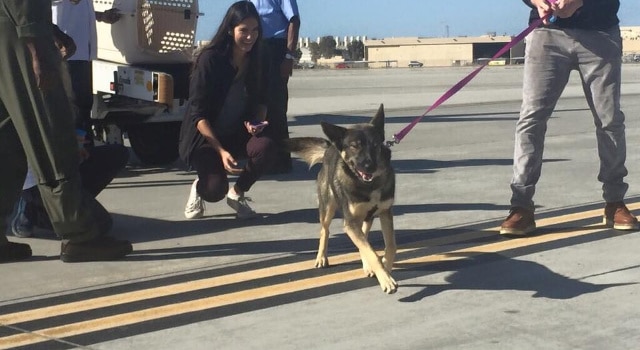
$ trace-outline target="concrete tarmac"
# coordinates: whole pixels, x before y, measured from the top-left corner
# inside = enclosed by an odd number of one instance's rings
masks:
[[[248,193],[262,219],[238,222],[225,203],[207,203],[205,218],[188,221],[182,215],[194,174],[179,163],[160,168],[145,167],[134,161],[98,198],[114,215],[114,235],[134,241],[134,253],[124,261],[71,264],[59,262],[59,242],[49,233],[40,230],[34,238],[10,240],[31,243],[35,255],[31,261],[0,265],[4,282],[0,286],[0,348],[40,349],[436,349],[635,349],[640,343],[640,253],[640,233],[614,231],[601,226],[602,203],[593,120],[584,99],[578,75],[574,74],[549,123],[542,176],[536,194],[538,233],[522,240],[500,237],[496,229],[508,213],[514,129],[520,106],[522,66],[487,67],[467,87],[424,118],[400,144],[392,147],[397,186],[394,211],[399,253],[393,275],[400,285],[397,294],[385,295],[374,280],[363,276],[357,252],[342,230],[340,218],[334,219],[329,247],[330,269],[313,269],[319,228],[315,194],[315,171],[296,159],[292,174],[265,176]],[[368,121],[381,102],[385,105],[387,138],[399,131],[473,68],[446,68],[296,71],[290,83],[290,136],[321,136],[320,120],[345,125]],[[627,117],[628,206],[638,215],[640,209],[640,65],[624,65],[622,107]],[[377,220],[370,236],[376,248],[383,248]]]

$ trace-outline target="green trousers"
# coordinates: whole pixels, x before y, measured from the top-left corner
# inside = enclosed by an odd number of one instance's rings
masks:
[[[71,107],[60,78],[48,91],[42,91],[37,88],[30,55],[22,39],[19,38],[14,24],[0,12],[0,215],[0,228],[6,229],[6,219],[10,214],[24,183],[28,163],[34,172],[43,201],[52,223],[54,230],[63,240],[76,241],[83,241],[91,239],[99,234],[98,226],[94,219],[92,198],[82,192],[79,174],[79,156]],[[51,58],[62,61],[51,37]],[[0,243],[7,240],[4,235],[0,235]]]

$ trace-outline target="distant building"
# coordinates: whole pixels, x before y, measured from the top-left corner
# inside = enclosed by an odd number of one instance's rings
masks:
[[[623,55],[627,56],[636,55],[640,55],[640,26],[629,26],[627,27],[621,27],[621,35],[623,39]]]
[[[355,41],[362,41],[366,40],[367,36],[346,36],[342,37],[336,36],[332,36],[336,42],[336,48],[341,49],[346,49],[349,44]],[[298,40],[298,47],[300,48],[304,47],[308,47],[311,42],[321,43],[320,42],[321,37],[318,37],[313,41],[308,37],[300,37]]]
[[[365,60],[369,62],[368,66],[372,68],[379,67],[409,67],[412,61],[416,61],[426,66],[459,66],[470,65],[484,62],[489,59],[514,38],[511,36],[491,34],[485,36],[440,38],[426,37],[404,37],[364,40],[365,52]],[[623,39],[623,55],[628,57],[640,54],[640,25],[631,27],[621,27],[621,35]],[[501,57],[493,62],[493,64],[518,64],[524,62],[524,50],[527,39],[517,44]]]
[[[640,26],[629,26],[627,27],[620,27],[621,35],[624,41],[625,40],[640,40]]]
[[[365,60],[369,61],[369,67],[408,67],[412,61],[419,61],[425,66],[461,66],[474,64],[489,59],[505,45],[512,40],[512,36],[488,36],[472,37],[432,38],[416,37],[390,38],[368,40],[364,41],[365,51]],[[520,42],[500,58],[505,64],[521,62],[524,55],[524,43]]]

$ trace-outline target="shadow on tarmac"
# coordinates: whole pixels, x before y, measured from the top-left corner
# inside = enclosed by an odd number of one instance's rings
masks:
[[[477,253],[481,255],[469,256],[462,260],[450,262],[440,262],[429,265],[429,270],[455,271],[445,278],[447,285],[427,285],[403,284],[403,288],[413,288],[417,287],[422,289],[412,295],[399,299],[400,302],[416,302],[443,292],[457,290],[475,290],[492,291],[509,290],[533,292],[532,298],[563,299],[571,299],[585,294],[599,292],[612,287],[631,285],[635,283],[595,284],[576,279],[569,278],[554,272],[545,266],[534,262],[509,258],[499,253]],[[419,270],[423,268],[415,267]]]
[[[511,158],[498,159],[467,159],[447,161],[426,159],[406,159],[392,160],[392,166],[397,174],[429,174],[434,173],[439,169],[462,167],[497,166],[512,166],[513,162]],[[183,171],[175,174],[179,176],[184,176],[184,179],[176,180],[141,181],[122,181],[126,178],[135,178],[150,174],[175,171],[175,169],[150,168],[148,169],[135,169],[127,168],[119,175],[117,180],[109,184],[109,188],[117,189],[128,188],[156,187],[173,186],[183,186],[190,185],[197,176],[195,172],[189,171]],[[304,161],[293,157],[293,172],[286,174],[282,174],[264,175],[260,180],[269,180],[286,182],[297,181],[311,181],[316,179],[321,166],[319,163],[310,168]],[[569,161],[569,159],[544,159],[544,163],[560,162]],[[231,183],[235,182],[235,176],[228,176]]]
[[[294,223],[306,223],[317,224],[308,236],[317,242],[319,226],[318,209],[314,207],[290,210],[279,213],[259,213],[263,217],[249,222],[236,219],[233,214],[224,214],[212,215],[196,220],[170,221],[119,214],[113,214],[115,226],[112,232],[117,233],[118,237],[130,239],[135,243],[145,242],[215,233],[250,225],[251,227],[268,226],[275,226]],[[508,211],[510,205],[498,205],[490,203],[440,203],[436,204],[417,204],[395,205],[393,210],[396,217],[412,214],[459,211],[494,210]],[[316,249],[317,247],[299,249],[292,243],[287,252],[310,249]],[[332,235],[336,234],[340,237],[346,237],[341,229],[335,231]],[[403,231],[396,230],[399,242]],[[346,240],[347,246],[352,247],[350,241]],[[374,239],[375,231],[372,231],[372,243]],[[252,254],[251,249],[243,253]],[[341,218],[339,211],[335,218]],[[422,234],[430,230],[420,230]],[[274,253],[282,252],[275,249]]]
[[[461,114],[452,113],[428,114],[419,122],[423,123],[436,122],[457,122],[480,121],[518,121],[519,110],[516,111],[490,112],[467,114],[469,113]],[[312,114],[296,116],[289,120],[288,126],[299,126],[320,125],[321,120],[322,121],[338,125],[350,125],[358,123],[367,123],[371,120],[371,116],[365,115],[339,114]],[[384,124],[410,124],[418,115],[410,116],[394,116],[388,113]],[[554,114],[564,112],[589,111],[585,108],[568,108],[554,110]],[[372,110],[371,115],[376,111]]]
[[[431,285],[403,284],[404,288],[420,288],[417,292],[398,300],[402,302],[415,302],[443,292],[457,290],[512,290],[533,292],[532,298],[569,299],[585,294],[599,292],[608,288],[636,284],[638,283],[596,284],[584,282],[586,278],[612,273],[617,271],[609,271],[592,276],[586,276],[576,279],[568,278],[554,272],[545,266],[534,262],[515,259],[515,257],[528,255],[544,251],[548,251],[634,233],[630,232],[622,233],[611,229],[607,230],[603,227],[603,231],[504,250],[499,252],[478,252],[468,251],[464,253],[441,251],[446,255],[463,259],[413,264],[400,263],[396,266],[403,269],[395,274],[396,279],[402,280],[430,274],[453,271],[444,280],[450,284]],[[590,231],[594,227],[585,227],[590,222],[563,223],[538,229],[532,237],[567,231]],[[470,246],[511,239],[495,235],[491,237],[486,237],[473,242]],[[425,252],[426,248],[410,253],[414,256],[433,254],[433,252]],[[637,268],[637,265],[620,270]]]

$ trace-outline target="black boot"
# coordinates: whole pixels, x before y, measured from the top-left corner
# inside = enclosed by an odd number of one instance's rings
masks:
[[[77,242],[69,241],[67,242],[63,241],[61,245],[61,250],[60,259],[64,262],[77,262],[100,261],[109,261],[122,259],[127,255],[132,252],[132,244],[126,240],[119,240],[109,236],[100,236],[88,241]]]
[[[32,252],[31,247],[27,244],[10,242],[0,243],[0,262],[9,262],[23,260],[30,258],[32,256]]]

